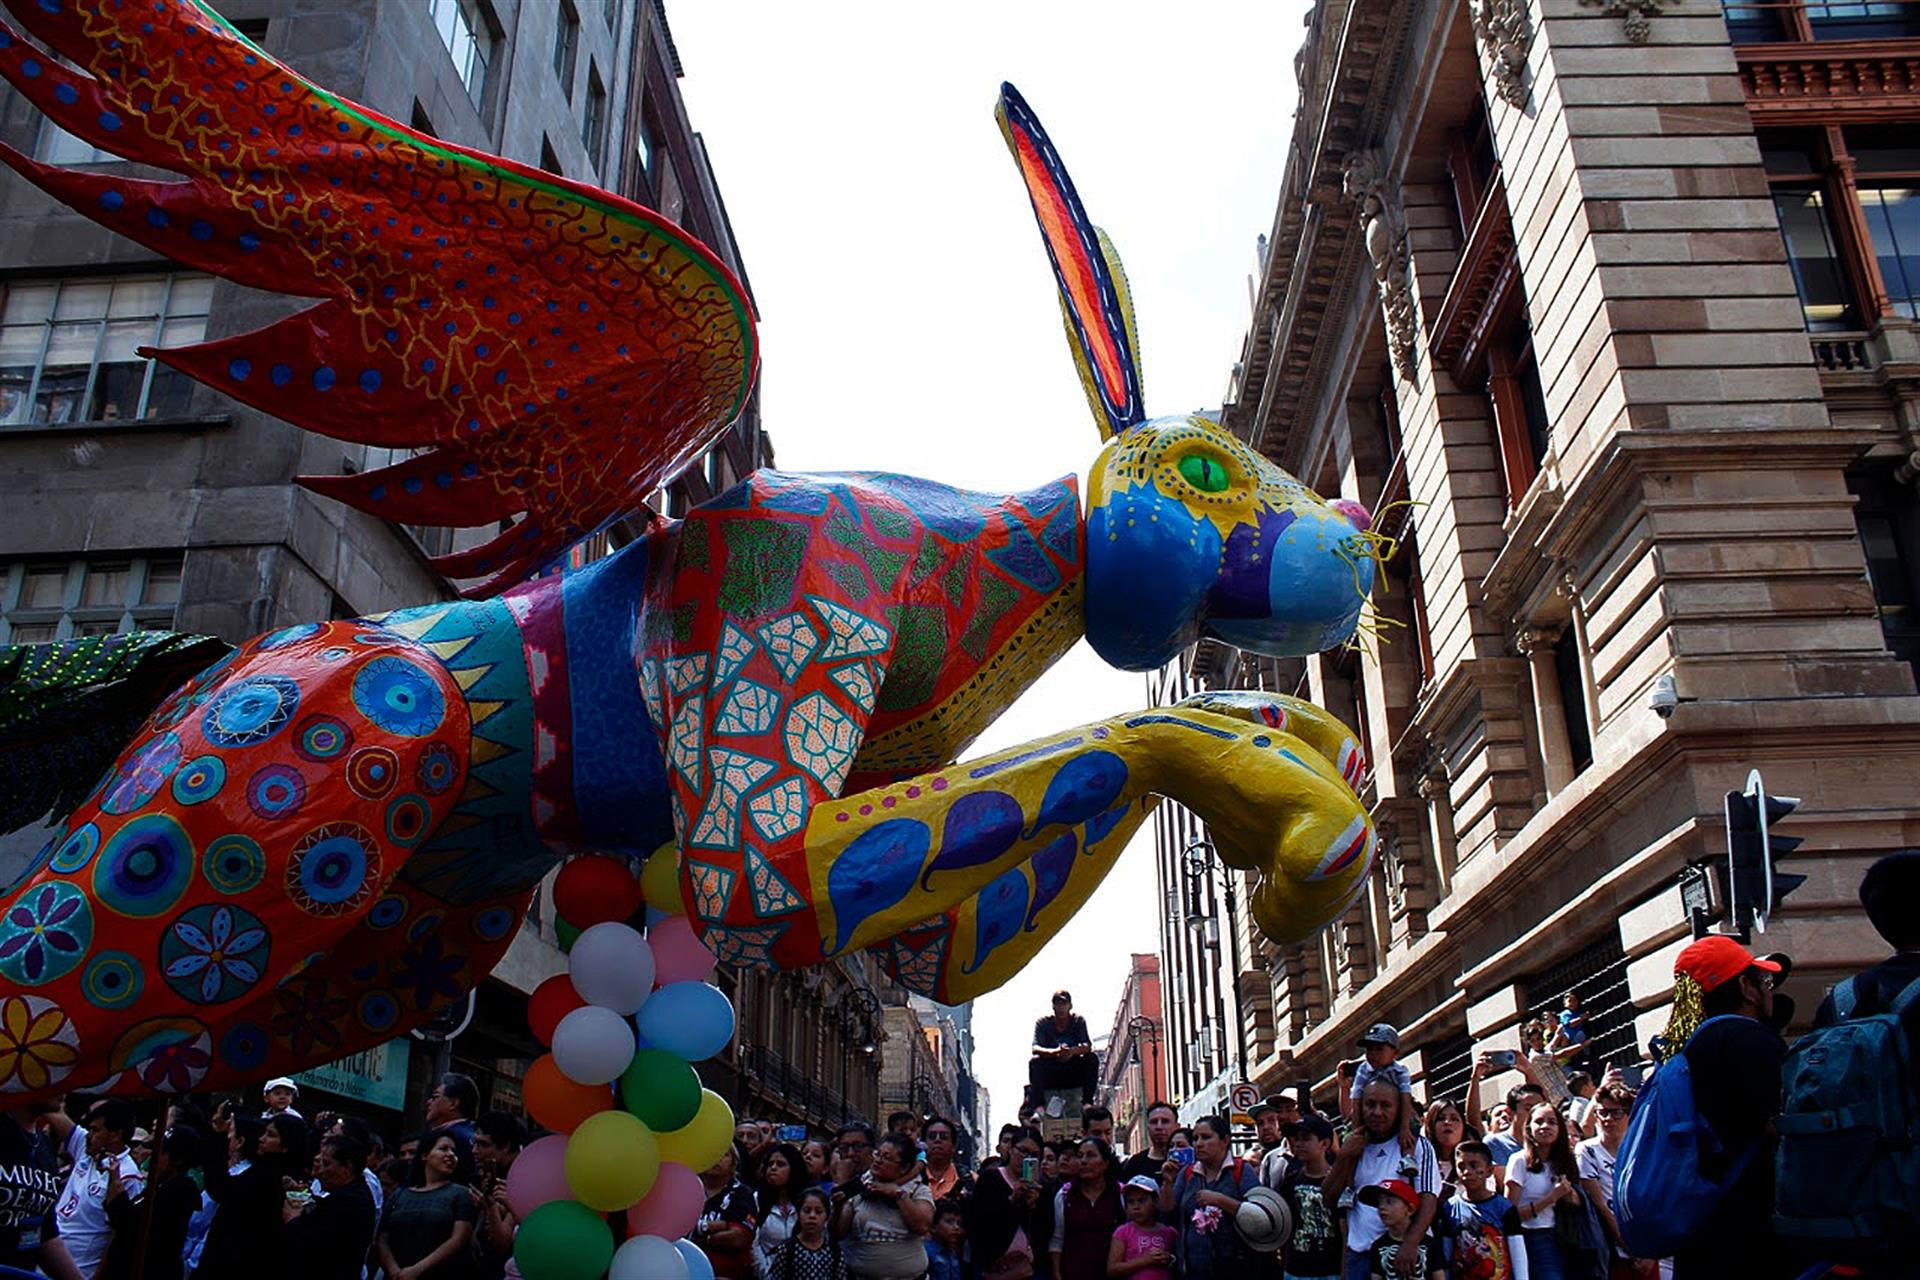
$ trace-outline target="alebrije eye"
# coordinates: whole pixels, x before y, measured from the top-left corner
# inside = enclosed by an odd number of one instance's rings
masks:
[[[1229,475],[1225,467],[1220,461],[1205,454],[1196,452],[1189,454],[1178,462],[1178,471],[1186,482],[1203,493],[1219,493],[1230,487]]]

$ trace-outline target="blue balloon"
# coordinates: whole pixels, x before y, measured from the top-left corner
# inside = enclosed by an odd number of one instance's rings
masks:
[[[695,1063],[724,1051],[735,1031],[735,1013],[728,998],[715,987],[699,981],[681,981],[658,988],[636,1016],[635,1022],[646,1044]]]
[[[700,1247],[688,1239],[683,1238],[674,1242],[674,1246],[681,1254],[686,1261],[690,1280],[716,1280],[713,1266],[710,1260]]]

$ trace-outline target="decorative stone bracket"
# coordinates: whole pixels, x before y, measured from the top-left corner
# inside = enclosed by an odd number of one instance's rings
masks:
[[[1489,60],[1493,79],[1500,96],[1514,107],[1524,107],[1528,99],[1527,64],[1535,36],[1528,0],[1471,0],[1471,16],[1473,29]]]
[[[1585,6],[1603,8],[1608,16],[1624,17],[1625,23],[1625,32],[1630,42],[1643,45],[1649,40],[1651,32],[1650,19],[1662,12],[1664,6],[1678,0],[1579,0]]]
[[[1381,300],[1387,331],[1388,345],[1396,371],[1409,382],[1417,382],[1418,365],[1416,352],[1418,326],[1415,308],[1409,239],[1400,192],[1385,176],[1378,151],[1364,149],[1350,155],[1343,170],[1343,193],[1354,203]]]

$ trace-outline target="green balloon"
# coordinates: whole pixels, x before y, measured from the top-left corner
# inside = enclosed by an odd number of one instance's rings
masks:
[[[514,1260],[527,1280],[602,1280],[610,1265],[615,1247],[613,1234],[604,1216],[573,1200],[557,1200],[538,1207],[523,1219],[514,1238]]]
[[[670,1132],[683,1128],[695,1118],[702,1101],[702,1085],[693,1067],[680,1057],[664,1050],[640,1049],[620,1078],[620,1093],[625,1109],[656,1133]]]
[[[568,953],[583,931],[557,915],[554,922],[555,932],[562,953]]]

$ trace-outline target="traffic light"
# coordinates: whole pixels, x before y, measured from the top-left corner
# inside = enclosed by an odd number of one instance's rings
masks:
[[[1799,798],[1768,794],[1758,770],[1750,772],[1744,792],[1726,792],[1725,806],[1729,859],[1728,889],[1730,925],[1743,937],[1749,929],[1764,933],[1769,914],[1778,907],[1784,897],[1805,882],[1806,876],[1777,871],[1774,860],[1790,853],[1804,842],[1801,837],[1780,834],[1773,828],[1799,806]]]

